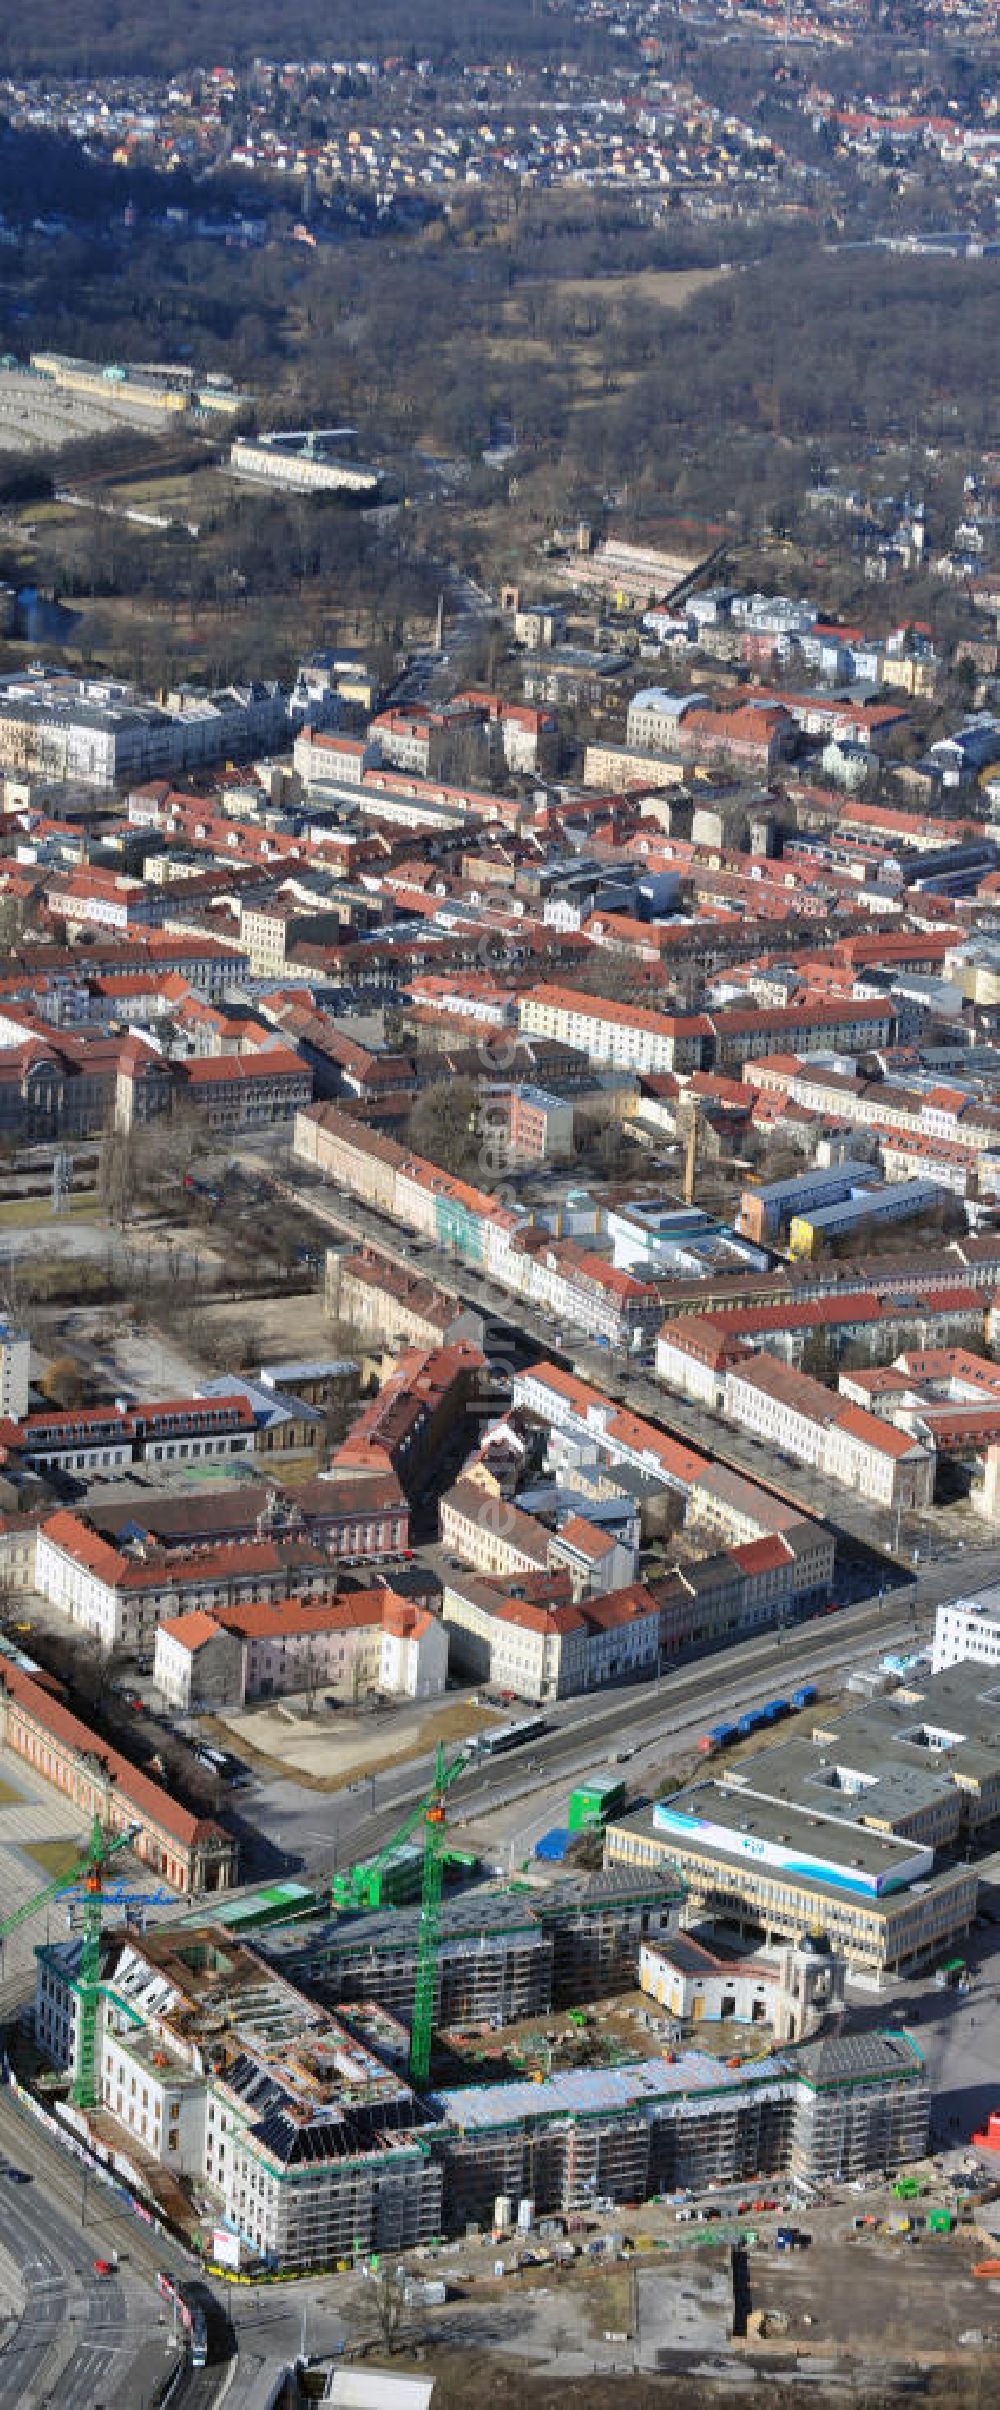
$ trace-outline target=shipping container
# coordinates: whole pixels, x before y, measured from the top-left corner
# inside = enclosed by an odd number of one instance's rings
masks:
[[[732,1743],[737,1738],[737,1726],[731,1723],[718,1723],[712,1727],[699,1739],[698,1748],[700,1754],[709,1754]]]
[[[608,1775],[590,1778],[575,1788],[570,1795],[568,1811],[569,1828],[572,1833],[602,1828],[610,1816],[617,1813],[626,1802],[627,1787],[620,1777]]]
[[[807,1683],[796,1688],[791,1695],[791,1705],[793,1709],[800,1710],[815,1703],[818,1697],[818,1690],[816,1685]]]

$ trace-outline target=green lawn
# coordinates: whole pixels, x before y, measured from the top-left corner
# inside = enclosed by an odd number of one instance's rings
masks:
[[[67,1838],[54,1839],[20,1844],[23,1852],[37,1864],[43,1875],[52,1880],[65,1876],[70,1877],[80,1862],[84,1844],[78,1844]]]
[[[65,1202],[61,1216],[53,1217],[49,1199],[44,1197],[0,1202],[0,1227],[25,1227],[57,1224],[67,1214],[73,1217],[95,1219],[99,1216],[96,1196],[91,1192],[71,1195]]]

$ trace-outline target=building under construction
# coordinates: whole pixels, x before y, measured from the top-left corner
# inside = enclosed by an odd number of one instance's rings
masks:
[[[695,2050],[610,2070],[561,2073],[541,2083],[503,2083],[438,2094],[430,2104],[442,2123],[432,2147],[444,2162],[444,2221],[447,2229],[460,2232],[467,2220],[492,2220],[496,2198],[532,2198],[537,2214],[585,2208],[601,2197],[631,2204],[665,2191],[789,2176],[810,2182],[896,2168],[923,2154],[927,2147],[930,2096],[920,2052],[903,2033],[880,2032],[814,2041],[734,2070]]]
[[[592,1876],[566,1880],[539,1893],[474,1891],[442,1906],[438,1939],[434,2024],[440,2029],[481,2022],[500,2026],[607,1995],[638,1984],[642,1942],[668,1934],[679,1903],[680,1890],[672,1874],[616,1868]],[[260,1945],[290,1979],[334,2006],[354,2000],[376,2000],[404,2023],[412,2017],[420,1932],[420,1910],[407,1908],[331,1920],[319,1927],[270,1930]]]
[[[150,2200],[177,2216],[179,2186],[197,2206],[204,2192],[253,2261],[294,2274],[374,2252],[402,2250],[493,2217],[496,2197],[531,2198],[542,2213],[645,2198],[672,2189],[785,2177],[822,2180],[896,2168],[926,2151],[930,2103],[921,2053],[903,2032],[820,2038],[735,2067],[693,2050],[629,2064],[437,2092],[409,2082],[410,2034],[388,2006],[370,1999],[332,2011],[223,1929],[203,1924],[145,1936],[105,1935],[100,1945],[95,2118],[99,2138],[139,2165]],[[496,1901],[500,1921],[450,1921],[440,1961],[444,2004],[482,2017],[491,1999],[519,2007],[523,1994],[549,1993],[558,1950],[571,1968],[578,1933],[594,1966],[586,1886],[566,1885],[567,1903]],[[35,2025],[37,2043],[66,2075],[78,2063],[82,2009],[79,1941],[39,1945]],[[370,1928],[370,1979],[414,1983],[415,1936],[398,1958],[386,1946],[385,1933],[416,1922],[406,1912],[357,1920],[345,1930],[350,1949],[332,1960],[336,1983],[357,1984],[357,1931]],[[598,1926],[669,1913],[669,1903],[618,1901],[598,1884],[590,1907]]]

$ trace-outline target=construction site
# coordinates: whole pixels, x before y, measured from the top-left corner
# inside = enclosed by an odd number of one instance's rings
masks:
[[[635,2062],[619,2069],[562,2074],[539,2084],[511,2083],[443,2092],[432,2101],[446,2128],[444,2214],[450,2232],[493,2217],[496,2201],[530,2199],[537,2215],[686,2191],[700,2195],[720,2186],[777,2178],[815,2184],[901,2165],[926,2149],[929,2096],[918,2051],[904,2034],[874,2034],[816,2042],[735,2068],[693,2050]]]
[[[750,2054],[686,2048],[677,2022],[627,2003],[650,1959],[671,1949],[684,1889],[671,1867],[572,1874],[506,1888],[475,1885],[445,1901],[446,1793],[465,1760],[438,1751],[433,1784],[380,1853],[335,1877],[333,1902],[294,1901],[292,1922],[274,1921],[275,1898],[263,1894],[255,1936],[253,1901],[244,1902],[240,1937],[198,1916],[146,1937],[101,1931],[105,1862],[117,1846],[96,1827],[83,1865],[83,1934],[38,1947],[34,2039],[69,2092],[68,2114],[114,2165],[122,2156],[147,2198],[207,2252],[223,2227],[232,2264],[293,2274],[414,2247],[477,2226],[586,2210],[768,2177],[809,2184],[899,2168],[926,2150],[931,2097],[919,2049],[903,2032],[840,2033],[838,2015],[789,2049],[754,2035]],[[372,1909],[386,1870],[420,1832],[420,1902]],[[838,1997],[818,1938],[790,1979],[810,1984],[818,2003]],[[524,2027],[542,2020],[530,2052]]]
[[[433,1993],[433,2023],[436,2031],[480,2024],[493,2031],[632,1988],[637,1981],[642,1942],[668,1933],[681,1899],[678,1885],[664,1869],[637,1877],[629,1870],[613,1869],[595,1876],[566,1877],[541,1891],[525,1886],[504,1891],[477,1886],[441,1904],[438,1924]],[[267,1951],[293,1979],[333,2005],[356,1999],[378,2000],[408,2025],[413,2015],[421,1947],[421,1908],[407,1906],[267,1933]]]

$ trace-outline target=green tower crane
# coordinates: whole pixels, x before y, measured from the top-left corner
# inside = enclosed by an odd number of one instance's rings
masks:
[[[434,1786],[425,1803],[423,1820],[424,1842],[423,1869],[415,1985],[410,2044],[410,2077],[415,2089],[425,2089],[429,2077],[436,1998],[438,1942],[443,1881],[443,1844],[445,1828],[445,1793],[464,1759],[446,1769],[442,1744],[437,1747]]]
[[[446,1766],[443,1747],[437,1746],[434,1780],[429,1791],[414,1805],[383,1848],[373,1858],[361,1861],[333,1878],[331,1899],[334,1909],[364,1909],[377,1897],[378,1880],[387,1863],[418,1828],[422,1826],[423,1850],[420,1912],[414,2006],[411,2027],[410,2078],[418,2089],[428,2081],[436,1990],[438,1933],[444,1869],[445,1799],[448,1789],[467,1765],[473,1752],[466,1747]]]
[[[72,2099],[76,2105],[89,2109],[96,2105],[95,2065],[97,2013],[99,1989],[104,1867],[111,1857],[131,1844],[139,1827],[134,1826],[114,1835],[105,1830],[95,1812],[88,1848],[75,1867],[58,1877],[0,1923],[0,1952],[9,1935],[48,1903],[80,1881],[83,1885],[83,1935],[79,1975],[80,2027]]]

